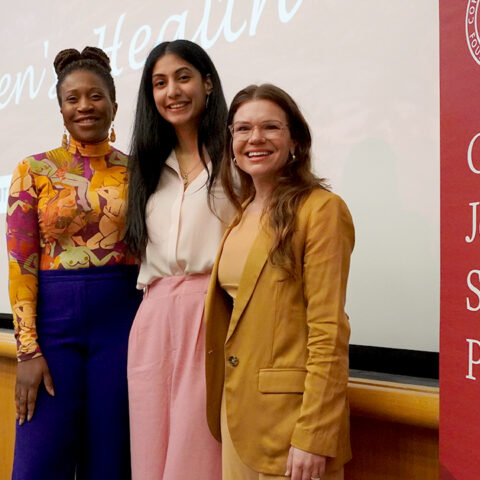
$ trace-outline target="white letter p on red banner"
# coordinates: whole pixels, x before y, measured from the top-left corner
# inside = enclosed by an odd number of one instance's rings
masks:
[[[469,373],[466,377],[467,379],[476,380],[476,377],[473,376],[473,365],[477,365],[480,364],[480,350],[478,350],[479,354],[476,360],[474,360],[474,347],[475,343],[479,348],[480,346],[480,341],[473,339],[466,339],[466,340],[469,345],[468,368]]]

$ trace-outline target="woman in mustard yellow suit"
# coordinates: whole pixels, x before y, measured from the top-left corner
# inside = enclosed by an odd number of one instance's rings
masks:
[[[222,441],[223,463],[223,480],[254,480],[290,477],[294,480],[326,479],[343,479],[343,466],[351,457],[349,437],[349,412],[347,398],[349,321],[344,309],[349,264],[354,242],[354,229],[349,211],[342,199],[328,190],[324,182],[310,173],[311,137],[307,123],[292,98],[284,91],[272,85],[265,84],[242,89],[233,100],[228,117],[229,133],[226,144],[230,151],[222,172],[225,189],[238,209],[238,216],[225,234],[214,268],[206,305],[206,335],[207,413],[209,426],[214,436]],[[241,182],[234,179],[236,169]]]

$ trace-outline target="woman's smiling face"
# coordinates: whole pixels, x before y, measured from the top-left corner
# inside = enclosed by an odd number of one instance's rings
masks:
[[[173,54],[169,53],[158,59],[152,71],[152,84],[154,100],[159,114],[175,128],[187,125],[197,125],[206,105],[206,98],[212,89],[212,83],[208,75],[205,79],[196,68],[188,62]]]
[[[109,129],[117,110],[117,104],[111,101],[108,89],[103,79],[95,73],[88,70],[76,70],[66,76],[60,88],[61,111],[66,129],[78,141],[85,143],[97,143],[107,138]]]
[[[286,163],[290,154],[294,153],[295,145],[291,137],[285,112],[274,102],[262,99],[255,99],[246,102],[239,107],[233,118],[233,151],[239,168],[251,176],[254,182],[259,181],[275,184],[278,173],[282,170]]]

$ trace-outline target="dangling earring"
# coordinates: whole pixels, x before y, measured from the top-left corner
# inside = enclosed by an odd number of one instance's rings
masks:
[[[67,150],[68,150],[69,146],[69,143],[67,135],[66,127],[64,127],[64,132],[62,138],[62,147]]]
[[[114,125],[112,122],[111,133],[110,131],[110,136],[109,138],[112,143],[116,141],[116,134],[114,129]]]
[[[205,108],[207,108],[209,103],[210,94],[208,94],[207,93],[206,98]]]

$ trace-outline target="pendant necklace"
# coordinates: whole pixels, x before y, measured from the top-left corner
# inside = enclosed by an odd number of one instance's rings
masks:
[[[179,164],[179,166],[180,174],[185,188],[187,187],[190,182],[189,181],[189,175],[191,175],[201,162],[199,161],[193,168],[186,172],[184,172],[180,166]]]

